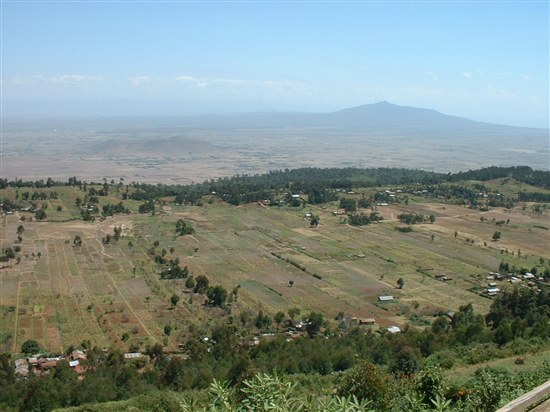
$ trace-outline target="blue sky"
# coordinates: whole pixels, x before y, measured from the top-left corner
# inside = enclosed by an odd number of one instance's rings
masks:
[[[16,2],[2,1],[2,96],[4,115],[170,115],[203,112],[246,111],[329,111],[385,100],[398,104],[432,108],[442,112],[490,122],[548,128],[549,95],[549,2],[165,2]]]

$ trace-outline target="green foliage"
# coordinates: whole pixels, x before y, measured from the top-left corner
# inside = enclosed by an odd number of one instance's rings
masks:
[[[39,343],[35,340],[27,340],[22,344],[21,348],[21,352],[27,354],[35,354],[39,353],[41,349]]]
[[[361,213],[357,215],[352,214],[348,215],[348,221],[350,225],[357,226],[361,226],[366,225],[383,220],[383,217],[381,216],[376,212],[372,212],[368,215],[364,215],[366,214]]]
[[[209,286],[209,282],[208,278],[204,275],[200,275],[196,277],[195,282],[194,293],[204,294],[207,291]]]
[[[340,201],[339,207],[349,213],[350,212],[355,212],[357,209],[357,203],[355,199],[349,198],[342,198]]]
[[[422,214],[414,214],[404,213],[406,214],[401,214],[396,217],[402,222],[410,225],[413,224],[422,223],[426,221],[426,217]],[[435,222],[435,216],[433,219],[434,219]]]
[[[180,298],[177,294],[173,294],[170,299],[170,301],[173,307],[175,307],[179,301],[180,299]]]
[[[370,401],[376,411],[389,411],[392,397],[393,384],[387,375],[386,375],[375,366],[368,362],[364,362],[346,375],[337,389],[338,396],[355,396],[357,399]]]
[[[183,219],[179,219],[176,223],[176,227],[175,232],[176,230],[176,235],[179,236],[189,235],[194,233],[194,229],[191,223],[189,222],[184,221]]]
[[[210,306],[214,306],[223,307],[225,304],[228,294],[226,289],[219,285],[207,288],[207,293],[208,303]]]
[[[122,202],[117,203],[119,204],[108,204],[103,206],[102,209],[102,215],[106,217],[108,216],[112,216],[115,214],[128,214],[130,213],[129,209],[124,206]]]

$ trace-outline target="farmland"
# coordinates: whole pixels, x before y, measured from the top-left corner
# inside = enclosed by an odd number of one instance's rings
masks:
[[[358,227],[344,223],[344,217],[332,214],[338,207],[338,202],[316,205],[267,207],[259,203],[230,206],[214,196],[205,196],[200,206],[179,205],[166,198],[153,216],[137,213],[140,202],[121,199],[120,186],[112,185],[109,196],[101,197],[99,205],[122,202],[131,212],[89,222],[82,221],[75,200],[84,193],[76,187],[59,187],[42,190],[59,192],[58,199],[47,200],[47,221],[37,221],[31,212],[19,211],[1,217],[2,248],[16,244],[18,226],[24,226],[19,262],[4,262],[0,274],[0,351],[18,352],[24,340],[33,339],[52,353],[87,340],[99,346],[142,349],[148,344],[159,342],[174,352],[190,334],[205,334],[224,314],[247,321],[260,310],[272,314],[292,308],[323,313],[328,320],[343,312],[346,317],[375,318],[377,327],[413,325],[420,328],[431,323],[437,313],[458,310],[460,306],[471,302],[476,312],[487,313],[493,300],[481,294],[488,272],[497,271],[502,260],[520,267],[545,269],[540,258],[547,259],[550,240],[548,213],[534,214],[531,204],[520,204],[511,209],[497,207],[483,211],[420,196],[407,195],[407,201],[375,207],[384,219],[379,223]],[[238,291],[238,299],[223,309],[204,306],[205,297],[190,292],[181,280],[161,280],[151,249],[181,262],[194,277],[206,275],[211,284]],[[434,222],[413,225],[413,232],[403,233],[395,229],[402,225],[396,217],[404,213],[419,213],[436,217]],[[193,235],[175,236],[175,223],[180,219],[191,222],[195,231]],[[115,226],[122,227],[121,239],[104,242]],[[305,216],[309,212],[320,216],[320,224],[313,228]],[[1,198],[15,199],[15,189],[2,189]],[[393,295],[394,302],[378,302],[379,295]],[[175,294],[181,297],[177,305],[170,304],[170,297]],[[501,231],[501,240],[492,241],[493,232]],[[360,191],[350,196],[359,199],[366,193]],[[74,243],[75,235],[82,239],[81,247]],[[504,290],[509,283],[501,281],[499,287]],[[404,282],[402,289],[396,284],[400,277]],[[165,334],[165,326],[171,327],[171,334]],[[443,273],[450,281],[438,280]],[[503,187],[502,182],[488,183]]]

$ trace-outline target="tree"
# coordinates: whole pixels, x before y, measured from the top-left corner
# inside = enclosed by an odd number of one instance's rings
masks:
[[[404,279],[400,277],[397,281],[397,286],[398,284],[399,289],[402,289],[404,285]]]
[[[436,219],[435,215],[431,214],[429,217],[429,221],[430,223],[434,223]]]
[[[264,314],[262,310],[260,309],[257,316],[255,320],[255,326],[260,330],[264,330],[268,328],[272,323],[272,321],[269,315],[268,314]]]
[[[292,321],[295,317],[301,313],[300,309],[298,308],[291,308],[288,310],[288,314]]]
[[[307,332],[310,337],[313,337],[317,335],[324,322],[323,315],[319,313],[315,312],[311,312],[308,318],[306,329]]]
[[[274,319],[277,324],[279,325],[283,322],[285,317],[285,313],[281,311],[279,311],[274,315]]]
[[[208,278],[204,275],[198,275],[196,279],[196,283],[194,288],[194,292],[197,293],[202,294],[206,292],[209,286],[209,282]]]
[[[38,220],[42,220],[46,219],[47,216],[45,210],[41,208],[42,209],[37,210],[35,214],[35,218]]]
[[[492,237],[493,242],[494,241],[497,241],[501,239],[501,232],[499,231],[495,231]]]
[[[189,276],[186,281],[185,283],[185,287],[189,289],[193,289],[195,286],[195,280],[193,276]]]
[[[182,236],[194,233],[194,229],[191,223],[187,222],[182,219],[179,219],[176,223],[176,235]]]
[[[392,388],[383,373],[374,365],[367,361],[355,369],[346,374],[337,390],[338,396],[354,396],[361,400],[370,400],[376,411],[385,411],[389,410],[392,394]]]
[[[35,340],[27,340],[22,344],[21,348],[21,352],[27,354],[34,354],[39,353],[41,349],[39,343]]]
[[[25,231],[25,229],[23,225],[19,225],[17,228],[17,234],[20,235]]]
[[[227,290],[221,286],[218,285],[213,287],[209,287],[207,291],[207,296],[209,305],[213,306],[224,307],[227,297]]]
[[[177,304],[180,298],[179,297],[177,294],[173,294],[170,299],[172,305],[174,308]]]
[[[76,234],[73,240],[73,244],[78,247],[81,247],[82,243],[82,241],[81,236],[77,235]]]
[[[114,233],[113,237],[115,241],[118,241],[122,233],[122,226],[114,226],[113,230],[114,232]]]
[[[310,224],[311,228],[312,227],[318,226],[320,219],[318,215],[313,214],[311,217]]]

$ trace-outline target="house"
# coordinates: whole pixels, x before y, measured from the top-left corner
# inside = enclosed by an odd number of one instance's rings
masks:
[[[446,275],[443,273],[437,273],[439,274],[435,274],[435,278],[437,279],[441,279],[445,277]]]
[[[532,273],[528,272],[523,275],[523,279],[535,279],[535,277]]]
[[[74,368],[79,365],[80,365],[80,361],[78,360],[71,360],[73,361],[69,361],[69,366],[73,368]]]
[[[129,359],[134,359],[139,358],[143,356],[145,356],[140,352],[133,352],[129,353],[124,353],[124,359],[128,360]]]
[[[40,362],[40,360],[38,366],[41,370],[46,371],[56,367],[58,362],[57,360],[50,360],[47,358]]]
[[[375,323],[375,319],[373,318],[362,318],[359,320],[359,324],[362,325],[374,325]]]
[[[488,285],[489,288],[493,288],[497,286],[497,283],[493,282],[489,282]]]
[[[394,300],[394,297],[390,295],[381,295],[383,296],[379,296],[378,299],[381,302],[389,302]]]
[[[72,351],[70,357],[73,360],[85,360],[87,357],[85,353],[81,350],[77,350],[79,349]]]
[[[15,361],[15,374],[19,376],[26,377],[27,377],[29,372],[28,363],[26,359],[18,359],[16,360]]]
[[[392,327],[388,327],[387,330],[388,332],[393,334],[398,333],[402,332],[401,331],[401,329],[397,326],[390,326]]]
[[[493,287],[491,288],[486,289],[486,293],[490,296],[494,296],[500,292],[499,288]]]

